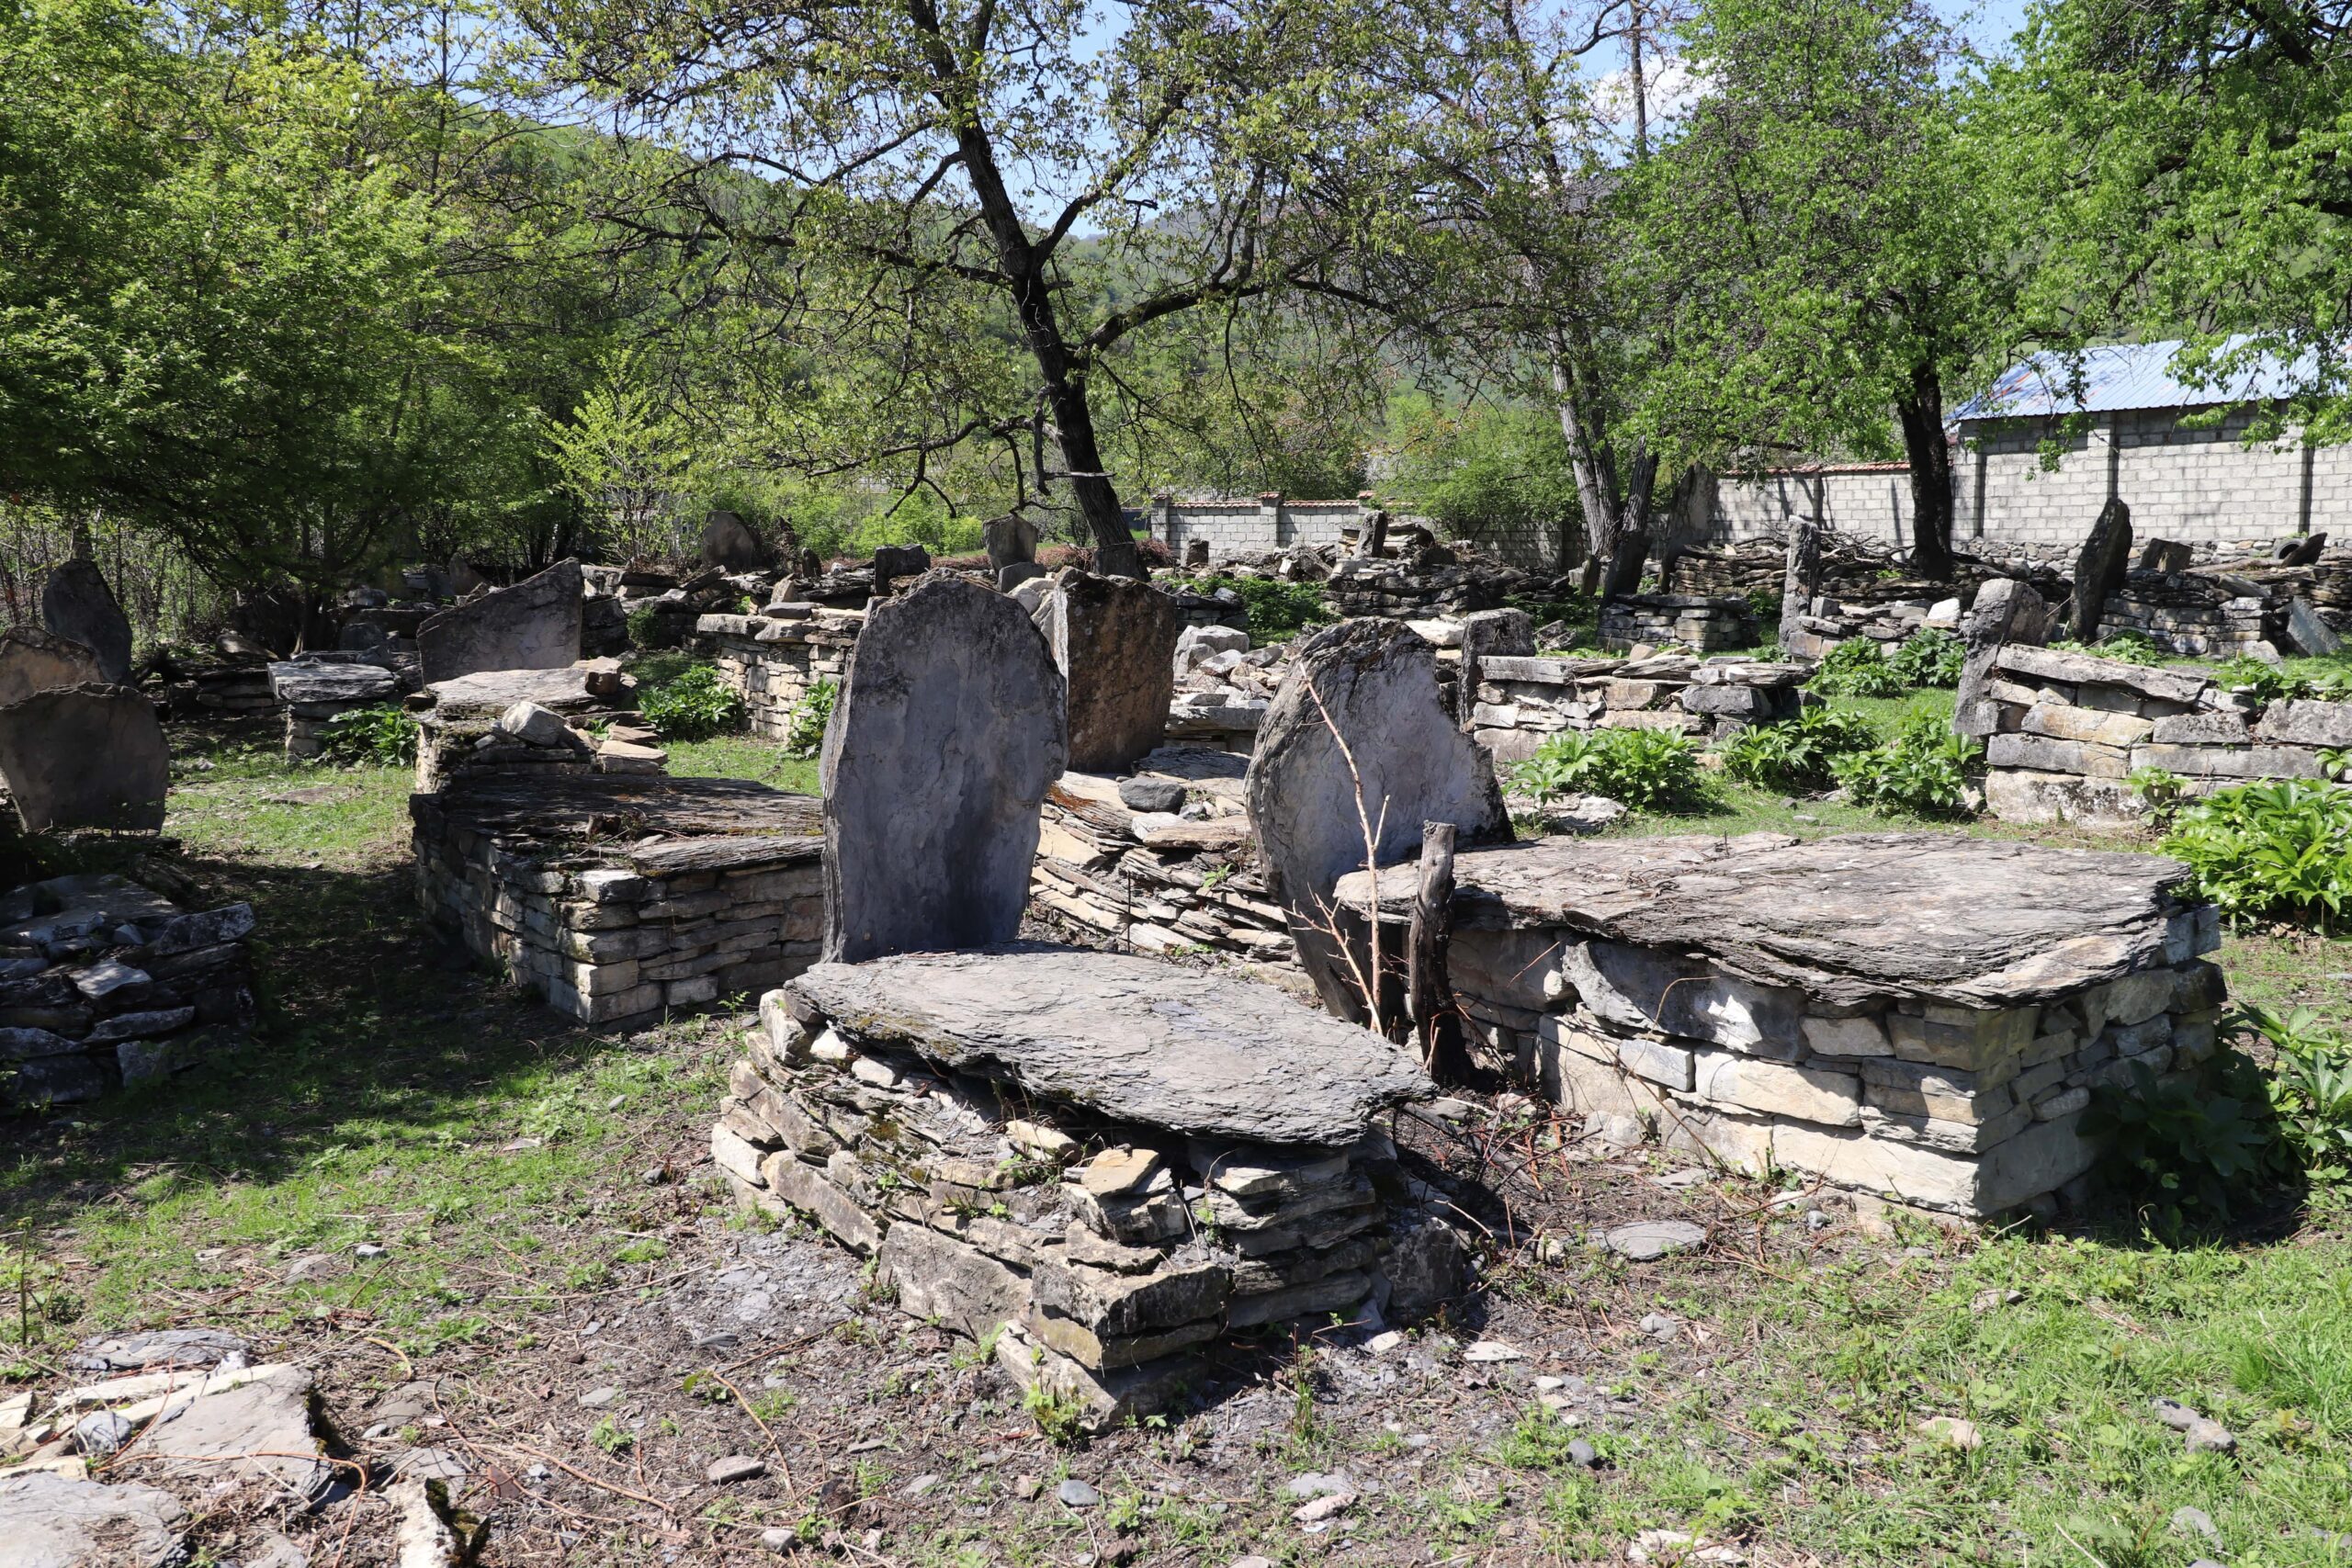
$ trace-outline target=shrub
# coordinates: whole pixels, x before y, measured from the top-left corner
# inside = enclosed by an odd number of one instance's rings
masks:
[[[1831,762],[1832,773],[1855,803],[1878,811],[1921,817],[1955,817],[1970,811],[1970,779],[1981,767],[1984,749],[1973,739],[1953,734],[1944,721],[1931,714],[1916,714],[1903,720],[1893,739],[1882,747],[1837,758]]]
[[[1248,629],[1254,644],[1287,639],[1309,626],[1326,624],[1340,618],[1326,602],[1322,589],[1314,583],[1288,582],[1255,577],[1204,580],[1177,580],[1177,586],[1207,595],[1221,588],[1232,589],[1244,602],[1248,616]]]
[[[1636,810],[1672,811],[1703,804],[1707,795],[1697,747],[1680,733],[1658,730],[1600,729],[1557,733],[1542,743],[1530,760],[1510,771],[1513,785],[1540,798],[1583,793],[1601,795]]]
[[[347,711],[329,720],[322,741],[323,760],[365,765],[396,766],[413,761],[417,739],[417,725],[398,705],[381,705]]]
[[[2225,1050],[2193,1073],[2160,1079],[2143,1063],[2133,1063],[2122,1081],[2097,1087],[2080,1126],[2099,1150],[2098,1174],[2110,1190],[2141,1208],[2153,1209],[2164,1230],[2177,1231],[2193,1218],[2227,1219],[2231,1194],[2290,1174],[2288,1155],[2270,1108],[2270,1091],[2260,1070],[2244,1055]]]
[[[2341,914],[2352,897],[2352,788],[2335,784],[2283,780],[2256,782],[2222,790],[2177,812],[2160,847],[2190,866],[2201,894],[2235,919],[2277,915],[2326,921]]]
[[[2081,653],[2143,666],[2159,666],[2166,657],[2166,653],[2143,633],[2127,630],[2117,632],[2094,646],[2063,639],[2051,645],[2054,650]]]
[[[1915,632],[1884,662],[1909,687],[1957,688],[1966,651],[1962,639],[1950,631],[1932,627]]]
[[[2352,1177],[2352,1039],[2322,1025],[2314,1014],[2301,1008],[2282,1016],[2258,1006],[2244,1009],[2243,1020],[2268,1039],[2276,1053],[2268,1086],[2270,1104],[2288,1150],[2310,1179],[2335,1183]]]
[[[2214,677],[2224,688],[2251,687],[2258,702],[2266,705],[2278,700],[2313,697],[2340,700],[2352,695],[2352,673],[2339,669],[2324,669],[2316,671],[2287,670],[2245,654],[2222,660],[2214,666]]]
[[[1719,750],[1725,773],[1735,780],[1762,787],[1792,792],[1826,790],[1835,780],[1832,765],[1837,758],[1872,749],[1879,743],[1876,729],[1864,716],[1849,709],[1818,706],[1803,709],[1795,717],[1774,724],[1749,727],[1731,738]]]
[[[789,721],[785,744],[787,753],[799,758],[812,757],[820,750],[838,694],[838,682],[830,679],[820,679],[809,685],[793,709]]]
[[[742,698],[721,682],[715,667],[697,663],[669,682],[650,691],[639,699],[639,714],[664,740],[692,740],[704,739],[739,727],[746,716]]]
[[[1824,658],[1806,684],[1822,696],[1875,698],[1899,696],[1907,689],[1904,679],[1888,663],[1878,642],[1866,637],[1855,637],[1839,643]]]
[[[628,612],[626,620],[628,641],[632,648],[648,651],[656,646],[660,637],[657,612],[649,604]]]

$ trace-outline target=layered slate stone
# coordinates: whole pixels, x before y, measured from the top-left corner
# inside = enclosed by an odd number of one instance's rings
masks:
[[[578,561],[567,559],[513,587],[497,590],[426,619],[418,629],[418,650],[424,682],[433,683],[483,671],[564,669],[579,658],[583,615],[582,573]]]
[[[38,832],[59,829],[161,829],[169,779],[169,752],[153,705],[132,687],[94,684],[40,692],[0,709],[0,772],[27,831]]]
[[[0,633],[0,706],[5,706],[39,692],[104,682],[96,653],[84,645],[34,627],[15,627]]]
[[[2223,980],[2203,955],[2220,943],[2216,911],[2187,898],[2188,869],[2165,859],[1918,834],[1854,835],[1812,841],[1760,833],[1739,839],[1563,840],[1467,851],[1457,857],[1449,965],[1458,1005],[1500,1055],[1540,1071],[1546,1090],[1609,1137],[1633,1139],[1651,1125],[1672,1145],[1747,1168],[1792,1168],[1928,1208],[1980,1216],[2042,1201],[2087,1168],[2095,1153],[2078,1123],[2098,1085],[2191,1072],[2218,1050]],[[1412,888],[1382,886],[1384,919],[1403,922]],[[1340,886],[1343,900],[1367,894],[1361,874]]]
[[[1082,772],[1115,773],[1160,746],[1174,689],[1174,654],[1184,626],[1182,615],[1171,597],[1137,580],[1065,572],[1037,608],[1035,618],[1067,684],[1069,766]]]
[[[1361,619],[1307,638],[1265,717],[1247,775],[1248,800],[1270,894],[1288,915],[1303,963],[1327,1005],[1351,1020],[1363,1013],[1349,966],[1328,932],[1335,921],[1334,889],[1342,876],[1366,865],[1366,822],[1373,826],[1372,859],[1385,866],[1416,854],[1426,821],[1452,822],[1464,844],[1510,836],[1510,822],[1489,756],[1457,727],[1437,690],[1433,650],[1424,639],[1395,623]]]
[[[48,1472],[0,1474],[0,1560],[16,1568],[79,1568],[104,1563],[108,1568],[164,1568],[186,1560],[182,1539],[187,1519],[182,1505],[169,1494],[144,1484],[113,1485]]]
[[[1308,1009],[1271,986],[1179,968],[1148,959],[1050,947],[1012,947],[985,952],[925,953],[814,966],[791,987],[854,1041],[915,1052],[936,1063],[1012,1084],[1044,1100],[1181,1133],[1274,1143],[1330,1144],[1352,1140],[1377,1115],[1427,1093],[1429,1079],[1414,1056],[1363,1030]]]
[[[1065,685],[1041,635],[1013,599],[949,574],[937,572],[874,608],[850,655],[822,750],[828,958],[851,962],[886,954],[997,944],[1017,937],[1038,841],[1040,804],[1066,763]]]
[[[42,624],[50,634],[90,649],[96,660],[100,682],[119,684],[130,680],[133,632],[96,561],[75,558],[52,568],[43,584],[41,604]]]

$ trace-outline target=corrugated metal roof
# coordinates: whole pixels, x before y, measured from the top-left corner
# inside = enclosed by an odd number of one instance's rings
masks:
[[[2265,355],[2209,385],[2192,386],[2173,372],[2172,361],[2182,346],[2182,339],[2143,344],[2091,347],[2081,355],[2079,394],[2073,357],[2053,353],[2039,354],[2005,372],[1990,390],[1962,406],[1952,417],[1959,421],[2195,407],[2286,397],[2299,382],[2310,380],[2308,357],[2290,367]],[[2249,340],[2243,334],[2228,339],[2224,352],[2234,350]]]

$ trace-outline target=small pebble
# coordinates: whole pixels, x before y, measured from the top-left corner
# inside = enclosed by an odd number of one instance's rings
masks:
[[[1023,1501],[1034,1500],[1043,1490],[1043,1482],[1035,1475],[1023,1473],[1016,1476],[1012,1483],[1012,1491],[1017,1498]]]
[[[1098,1490],[1084,1482],[1072,1478],[1061,1482],[1056,1491],[1057,1500],[1070,1508],[1084,1508],[1097,1506],[1102,1499]]]
[[[2209,1514],[2193,1506],[2183,1506],[2175,1510],[2170,1517],[2170,1526],[2177,1534],[2194,1535],[2214,1544],[2219,1544],[2222,1538],[2217,1526]]]
[[[767,1472],[764,1461],[752,1456],[729,1455],[713,1461],[707,1470],[707,1480],[717,1484],[728,1484],[758,1478]]]
[[[611,1404],[619,1398],[622,1391],[615,1386],[606,1385],[594,1389],[580,1395],[576,1402],[581,1406],[590,1408],[602,1408]]]
[[[936,1474],[925,1474],[913,1479],[905,1489],[905,1495],[910,1498],[922,1497],[933,1490],[940,1484],[941,1477]]]
[[[386,1257],[388,1249],[379,1244],[369,1243],[356,1244],[353,1249],[354,1256],[360,1260],[370,1260]]]

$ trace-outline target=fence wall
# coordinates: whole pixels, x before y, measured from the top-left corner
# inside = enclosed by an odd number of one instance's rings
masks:
[[[1338,544],[1346,531],[1360,530],[1374,505],[1369,500],[1317,501],[1262,496],[1250,500],[1156,498],[1151,510],[1151,534],[1179,554],[1191,540],[1206,540],[1213,561],[1238,553],[1266,551],[1298,545]],[[1536,525],[1517,528],[1480,530],[1471,541],[1513,565],[1537,571],[1552,570],[1558,541],[1553,529]],[[1392,528],[1419,522],[1442,535],[1450,532],[1428,518],[1393,515]]]

